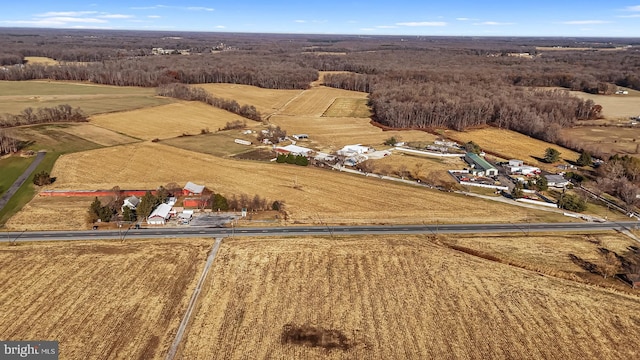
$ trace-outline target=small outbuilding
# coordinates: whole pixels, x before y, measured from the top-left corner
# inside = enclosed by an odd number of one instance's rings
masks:
[[[563,188],[567,186],[570,182],[561,175],[555,174],[551,174],[553,175],[545,175],[545,177],[547,181],[547,185],[550,187]]]
[[[147,223],[151,225],[165,225],[166,221],[170,218],[170,213],[172,206],[163,203],[157,206],[149,216],[147,219]]]
[[[473,175],[478,176],[497,176],[498,172],[497,168],[496,168],[483,158],[478,155],[474,153],[469,152],[465,154],[464,160],[468,163],[470,168],[469,170]]]
[[[187,182],[182,192],[184,196],[200,195],[203,193],[205,186],[203,185],[199,185],[192,182]]]

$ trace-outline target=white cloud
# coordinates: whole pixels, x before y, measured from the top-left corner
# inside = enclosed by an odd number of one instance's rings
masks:
[[[397,26],[389,25],[379,25],[381,26],[376,26],[376,28],[383,29],[390,29],[397,28]]]
[[[488,21],[484,21],[486,22],[474,23],[472,24],[475,25],[479,25],[496,26],[513,25],[516,23],[508,22],[502,22]]]
[[[148,15],[147,18],[157,19],[162,17],[158,15],[157,15]]]
[[[37,17],[48,17],[46,18],[55,17],[76,17],[86,15],[91,15],[99,13],[96,11],[66,11],[64,12],[48,12],[41,14],[34,15]]]
[[[461,21],[468,21],[472,19],[464,17],[458,17],[460,18],[456,18],[456,20]]]
[[[627,11],[640,12],[640,5],[635,5],[637,6],[629,6],[624,9]]]
[[[294,20],[294,22],[299,23],[306,23],[306,20]]]
[[[430,27],[445,26],[448,24],[445,22],[438,21],[440,22],[405,22],[397,23],[395,24],[399,26],[418,27]]]
[[[215,10],[212,8],[205,7],[201,7],[189,6],[191,7],[186,7],[187,10],[194,11],[205,11],[210,12]]]
[[[617,17],[621,18],[640,18],[640,14],[633,14],[629,15],[621,15]]]
[[[569,21],[561,22],[561,24],[570,25],[585,25],[600,24],[604,24],[609,23],[609,21],[599,20],[576,20],[574,21]]]
[[[102,19],[92,18],[88,18],[68,17],[49,17],[44,20],[54,21],[52,22],[71,23],[106,23],[107,21]]]
[[[226,26],[220,25],[216,26],[215,28],[219,29],[223,29],[227,27]]]
[[[112,19],[127,19],[135,17],[133,15],[117,14],[106,14],[98,16],[99,18]]]

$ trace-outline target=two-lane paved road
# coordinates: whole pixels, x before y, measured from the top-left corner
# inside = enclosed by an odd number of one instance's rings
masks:
[[[537,232],[569,232],[623,230],[636,227],[640,223],[636,221],[626,222],[580,223],[511,223],[489,224],[451,224],[429,225],[384,225],[340,226],[262,227],[218,228],[153,228],[130,230],[126,233],[126,238],[213,237],[246,236],[285,236],[326,235],[370,235],[393,234],[441,234],[464,233],[520,233],[525,234]],[[117,230],[91,230],[87,231],[49,231],[27,232],[10,232],[0,233],[0,242],[7,242],[15,240],[22,241],[96,240],[109,239],[122,239],[122,232]]]

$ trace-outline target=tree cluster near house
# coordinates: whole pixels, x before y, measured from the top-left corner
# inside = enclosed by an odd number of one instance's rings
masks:
[[[38,173],[36,173],[33,177],[33,183],[38,186],[41,186],[48,185],[52,183],[52,179],[49,173],[44,170]]]
[[[308,158],[302,155],[295,155],[291,153],[287,154],[278,154],[276,158],[276,162],[278,163],[282,163],[293,164],[301,166],[308,166],[309,162]]]

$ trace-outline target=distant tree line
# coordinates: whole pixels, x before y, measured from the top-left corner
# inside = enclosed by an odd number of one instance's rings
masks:
[[[236,114],[255,121],[261,121],[261,115],[253,105],[240,105],[237,101],[228,99],[219,98],[214,96],[202,88],[189,86],[183,84],[173,83],[160,86],[157,91],[158,95],[176,98],[191,101],[199,101],[210,105]]]
[[[85,122],[89,120],[80,108],[74,108],[67,104],[65,104],[52,107],[46,107],[35,109],[28,107],[18,114],[6,114],[0,115],[0,128],[5,128],[25,125],[29,125],[56,122]]]

